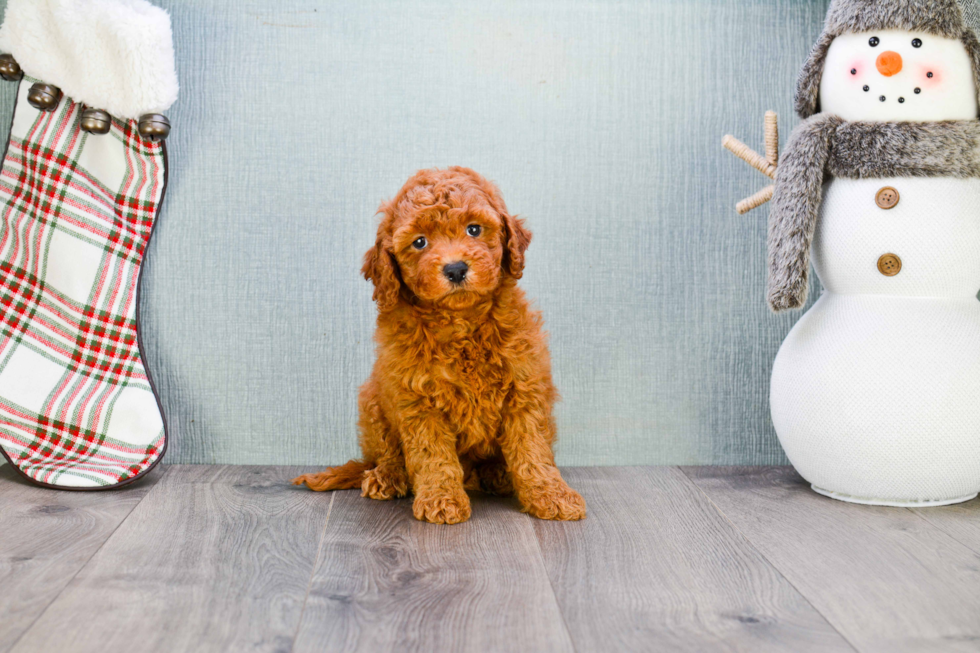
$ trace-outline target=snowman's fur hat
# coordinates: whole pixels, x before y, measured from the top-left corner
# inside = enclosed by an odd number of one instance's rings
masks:
[[[962,9],[958,0],[832,0],[827,16],[824,30],[811,52],[799,76],[795,99],[795,107],[801,118],[807,118],[819,112],[819,91],[825,60],[831,43],[836,37],[844,34],[889,29],[924,32],[946,38],[961,40],[973,60],[974,76],[980,93],[980,43],[972,29],[965,23]]]

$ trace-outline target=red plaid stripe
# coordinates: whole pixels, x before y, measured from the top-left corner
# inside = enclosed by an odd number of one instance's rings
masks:
[[[135,320],[85,306],[74,313],[68,304],[57,305],[39,291],[41,281],[35,276],[6,262],[0,262],[0,306],[2,310],[0,333],[7,338],[14,338],[31,329],[33,323],[45,328],[32,330],[32,336],[38,343],[71,359],[78,371],[106,382],[124,383],[135,374],[137,380],[147,381],[143,371],[133,369],[139,358]],[[48,331],[61,337],[48,337]]]
[[[28,106],[21,92],[16,110],[35,116],[26,134],[12,134],[0,176],[0,385],[0,447],[22,471],[40,482],[67,485],[113,485],[137,475],[154,464],[164,449],[162,420],[157,412],[148,423],[161,425],[159,431],[111,436],[114,414],[132,415],[126,399],[152,392],[138,346],[136,327],[136,291],[141,263],[163,193],[164,161],[162,145],[140,140],[135,121],[114,121],[110,135],[88,135],[80,130],[81,107],[66,98],[56,112],[38,112]],[[30,409],[31,397],[14,400],[3,393],[20,396],[6,369],[17,370],[14,360],[25,355],[46,370],[51,387],[42,385],[36,398],[41,409]],[[123,170],[121,181],[102,169],[86,169],[85,150],[89,139],[117,139],[100,143],[120,159],[106,169]],[[83,253],[67,263],[55,255],[67,246]]]

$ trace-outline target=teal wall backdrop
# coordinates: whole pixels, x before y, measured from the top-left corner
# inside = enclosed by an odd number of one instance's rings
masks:
[[[171,112],[171,181],[156,234],[148,251],[141,303],[144,342],[170,424],[170,462],[336,464],[356,455],[356,391],[371,369],[374,313],[370,285],[358,276],[362,253],[373,243],[376,207],[420,167],[468,165],[498,182],[511,210],[526,217],[535,234],[523,285],[546,314],[558,387],[561,464],[778,463],[785,461],[770,423],[767,397],[771,361],[797,315],[771,315],[763,300],[766,209],[738,217],[733,203],[761,187],[763,178],[720,148],[721,136],[729,131],[761,149],[763,112],[778,110],[784,137],[797,122],[790,109],[795,76],[823,23],[827,0],[487,0],[476,2],[349,0],[158,0],[172,15],[181,95]],[[2,84],[3,123],[8,125],[14,85]]]

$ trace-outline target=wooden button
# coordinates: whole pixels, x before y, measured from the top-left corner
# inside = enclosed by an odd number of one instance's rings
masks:
[[[878,260],[877,265],[879,272],[883,275],[889,277],[895,276],[901,271],[902,265],[902,261],[897,255],[889,253],[881,256]]]
[[[882,187],[877,193],[875,199],[877,206],[883,209],[888,210],[894,208],[899,203],[900,197],[899,193],[894,187]]]

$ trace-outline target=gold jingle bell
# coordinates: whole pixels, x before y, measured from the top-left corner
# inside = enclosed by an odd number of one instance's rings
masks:
[[[54,111],[60,102],[62,95],[61,90],[55,86],[38,82],[34,84],[29,91],[28,96],[28,101],[30,105],[39,110],[44,111]]]
[[[138,132],[144,138],[153,142],[157,142],[166,139],[170,132],[171,128],[169,120],[163,114],[145,114],[139,117],[138,126]]]
[[[94,134],[105,134],[109,132],[111,125],[111,118],[109,114],[102,110],[90,108],[86,108],[83,112],[81,118],[81,129],[86,132]]]
[[[23,76],[23,71],[11,54],[0,54],[0,77],[8,81],[19,81]]]

